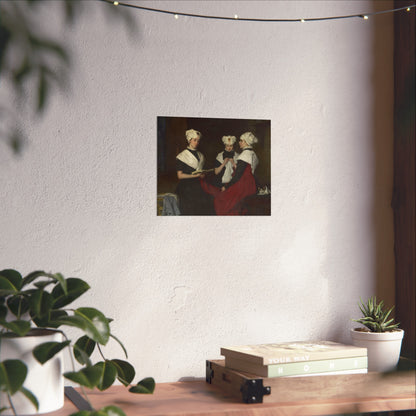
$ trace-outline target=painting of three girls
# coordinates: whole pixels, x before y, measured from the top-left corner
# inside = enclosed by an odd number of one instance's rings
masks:
[[[158,215],[179,215],[192,216],[211,215],[224,216],[247,215],[270,215],[270,120],[213,119],[172,117],[158,117]]]

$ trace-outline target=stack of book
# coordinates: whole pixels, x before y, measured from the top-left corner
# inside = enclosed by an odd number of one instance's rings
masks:
[[[221,348],[221,353],[225,358],[225,367],[235,370],[252,374],[263,377],[277,377],[344,374],[367,373],[367,349],[365,348],[328,341],[308,342],[302,341],[298,342],[268,344],[246,345]]]

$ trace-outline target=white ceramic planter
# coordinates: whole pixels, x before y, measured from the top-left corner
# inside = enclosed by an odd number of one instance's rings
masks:
[[[62,342],[62,334],[54,331],[44,331],[47,333],[11,338],[2,338],[0,349],[0,361],[8,359],[19,359],[25,362],[28,367],[28,374],[23,386],[28,389],[36,396],[39,403],[39,408],[38,413],[33,405],[25,396],[18,392],[12,396],[13,405],[19,415],[30,415],[54,411],[62,407],[64,403],[64,382],[62,374],[63,370],[63,355],[61,351],[49,361],[42,365],[33,357],[32,352],[33,348],[41,343],[53,341]],[[0,393],[0,401],[1,405],[8,405],[8,400],[5,393]],[[8,409],[1,415],[13,415],[12,409]]]
[[[404,334],[404,330],[397,330],[389,332],[380,333],[360,331],[351,328],[351,333],[353,345],[367,348],[368,356],[368,371],[386,372],[394,370],[399,360],[402,341]]]

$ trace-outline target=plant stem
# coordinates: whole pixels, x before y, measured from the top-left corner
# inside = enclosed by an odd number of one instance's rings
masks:
[[[22,298],[19,299],[18,313],[17,318],[20,319],[21,315],[21,310]]]
[[[11,399],[11,397],[9,393],[7,393],[7,395],[9,403],[14,415],[17,416],[17,414],[15,408]]]
[[[106,359],[103,353],[102,352],[102,351],[99,344],[97,342],[97,347],[100,354],[103,360],[106,361]]]
[[[68,346],[69,350],[69,354],[73,371],[75,372],[76,371],[75,366],[75,362],[73,356],[71,352],[71,345],[69,344]],[[94,409],[82,385],[80,385],[80,388],[82,393],[89,405],[90,405],[91,409]],[[62,331],[58,331],[61,332],[63,336],[67,341],[69,340],[65,333]]]

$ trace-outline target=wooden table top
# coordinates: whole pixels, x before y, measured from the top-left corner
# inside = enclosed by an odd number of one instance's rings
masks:
[[[367,396],[360,394],[356,395],[325,398],[324,391],[313,399],[300,395],[295,401],[293,397],[288,397],[287,402],[283,396],[276,402],[268,402],[257,404],[244,404],[236,397],[232,397],[217,386],[211,385],[202,380],[167,383],[157,383],[154,394],[150,395],[132,394],[123,386],[114,386],[102,392],[96,391],[89,391],[88,396],[91,403],[97,409],[110,405],[116,405],[123,409],[127,416],[280,416],[303,415],[325,415],[341,413],[389,411],[398,410],[415,409],[415,387],[414,379],[415,375],[414,371],[410,373],[401,374],[391,381],[392,385],[405,386],[387,397],[383,395],[377,396],[377,392],[373,392]],[[67,398],[64,407],[56,412],[49,413],[50,416],[66,416],[78,410]]]

